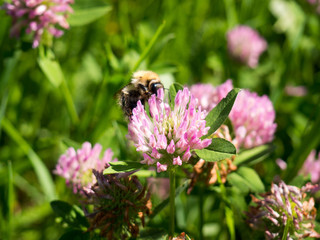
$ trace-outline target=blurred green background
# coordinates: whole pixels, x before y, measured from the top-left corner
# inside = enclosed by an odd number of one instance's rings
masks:
[[[27,38],[20,42],[8,37],[12,19],[0,10],[0,95],[1,99],[0,114],[1,129],[0,134],[0,239],[5,236],[15,239],[58,239],[65,230],[55,222],[55,217],[49,205],[49,200],[58,199],[76,203],[76,199],[65,185],[65,180],[52,174],[58,159],[68,146],[80,146],[84,141],[99,142],[106,148],[111,147],[119,160],[140,159],[134,149],[128,150],[125,136],[127,129],[125,120],[115,98],[116,93],[130,81],[130,76],[135,69],[152,70],[159,74],[166,88],[173,82],[188,85],[200,82],[218,85],[231,78],[235,87],[246,88],[269,96],[274,104],[278,126],[274,142],[275,150],[264,162],[258,163],[255,167],[264,183],[269,186],[275,174],[281,174],[289,180],[294,177],[312,148],[319,148],[320,106],[320,18],[315,7],[303,0],[297,1],[273,0],[269,1],[235,0],[211,1],[207,0],[193,1],[165,0],[161,1],[129,0],[116,1],[75,0],[74,8],[75,14],[70,19],[70,27],[61,38],[53,40],[52,50],[46,49],[54,61],[46,64],[41,56],[43,49],[31,49]],[[228,56],[226,32],[238,24],[245,24],[257,30],[268,41],[268,50],[261,55],[258,68],[252,69],[235,62]],[[178,199],[177,227],[197,239],[197,208],[192,208],[195,197],[183,195]],[[221,223],[221,212],[213,194],[204,203],[204,207],[210,214],[205,218],[206,226],[203,234],[209,239],[213,238],[228,239],[228,235]],[[306,87],[308,94],[303,97],[288,96],[284,90],[287,85]],[[276,158],[287,160],[289,167],[287,173],[283,173],[275,163]],[[66,96],[72,97],[68,102]]]

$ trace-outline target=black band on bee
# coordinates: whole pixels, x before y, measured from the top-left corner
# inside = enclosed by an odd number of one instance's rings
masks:
[[[138,84],[138,87],[145,92],[149,91],[148,90],[148,88],[142,84]]]
[[[155,94],[157,94],[158,89],[163,87],[163,85],[162,84],[157,82],[158,83],[151,83],[150,87],[150,91]]]

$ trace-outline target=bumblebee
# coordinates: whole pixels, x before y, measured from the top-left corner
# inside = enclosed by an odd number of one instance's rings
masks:
[[[132,110],[137,106],[137,102],[140,100],[143,105],[149,99],[152,94],[157,94],[157,90],[164,87],[160,80],[159,76],[155,73],[151,71],[138,71],[133,74],[130,84],[126,85],[123,89],[121,89],[119,95],[118,93],[119,103],[123,110],[124,114],[130,118],[132,115]]]

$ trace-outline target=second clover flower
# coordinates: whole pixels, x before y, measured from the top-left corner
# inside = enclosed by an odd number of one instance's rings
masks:
[[[234,58],[247,65],[251,68],[255,68],[258,64],[259,58],[262,53],[267,49],[267,43],[258,33],[258,32],[248,26],[241,25],[232,29],[227,33],[228,47],[230,53]]]
[[[309,193],[318,191],[318,185],[313,185],[309,183],[300,189],[298,187],[285,184],[281,179],[278,184],[272,182],[271,191],[267,193],[261,194],[261,198],[251,197],[256,206],[251,206],[247,214],[248,218],[247,220],[250,226],[254,229],[264,231],[266,239],[279,239],[287,233],[286,239],[302,239],[311,237],[316,238],[320,238],[320,234],[314,230],[315,225],[316,213],[315,202],[313,197],[310,197]],[[286,227],[288,231],[286,232]]]
[[[277,125],[275,122],[275,110],[271,101],[267,95],[260,96],[256,93],[248,90],[243,90],[238,94],[229,116],[235,135],[234,139],[232,139],[228,131],[222,127],[214,133],[219,137],[226,138],[226,140],[231,141],[238,148],[244,148],[249,149],[272,141],[273,140]],[[197,84],[190,87],[191,93],[198,99],[199,103],[205,110],[210,111],[214,107],[225,97],[226,97],[228,92],[234,88],[231,80],[227,80],[226,82],[216,87],[209,84]]]
[[[207,134],[210,127],[206,127],[206,120],[205,122],[206,111],[202,111],[197,105],[197,100],[193,97],[188,89],[185,88],[176,94],[173,110],[164,100],[164,94],[163,89],[159,89],[157,95],[152,95],[148,102],[149,103],[150,117],[139,100],[137,107],[133,110],[133,114],[128,127],[128,138],[133,141],[137,150],[143,153],[144,160],[141,162],[149,165],[156,164],[158,172],[165,171],[170,167],[174,165],[181,165],[189,160],[191,156],[192,150],[205,148],[211,144],[212,139],[201,139],[201,137]]]
[[[70,5],[74,3],[74,0],[14,0],[10,3],[4,3],[0,8],[6,10],[7,14],[12,17],[12,27],[10,31],[10,36],[19,38],[22,33],[31,34],[33,37],[33,42],[32,47],[37,48],[43,40],[49,37],[47,36],[59,37],[64,34],[62,29],[68,29],[69,25],[67,21],[68,14],[74,12]]]
[[[112,160],[113,154],[112,149],[107,149],[104,153],[103,158],[100,157],[102,149],[102,147],[100,144],[96,144],[92,147],[91,143],[85,142],[80,149],[76,150],[71,147],[62,155],[61,155],[54,171],[54,173],[66,179],[66,183],[73,188],[73,192],[76,193],[91,192],[90,188],[95,184],[95,178],[92,172],[93,168],[97,171],[102,171],[109,166],[109,162],[113,161],[117,161],[117,159]]]

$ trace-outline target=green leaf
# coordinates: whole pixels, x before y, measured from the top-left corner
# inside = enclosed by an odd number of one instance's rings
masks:
[[[240,167],[237,172],[241,177],[247,181],[248,185],[253,192],[259,192],[257,193],[263,192],[265,191],[265,187],[256,171],[250,168],[246,167]]]
[[[238,172],[233,172],[229,174],[228,173],[227,179],[229,183],[239,189],[242,193],[246,194],[250,191],[260,193],[265,191],[264,185],[263,184],[260,178],[256,172],[253,169],[245,167],[241,167],[236,171]]]
[[[83,212],[80,208],[75,205],[70,205],[69,203],[62,201],[58,200],[56,200],[50,202],[51,207],[56,215],[62,218],[63,223],[66,223],[70,227],[78,229],[87,228],[89,227],[89,224]]]
[[[231,158],[232,156],[236,154],[236,149],[233,144],[226,140],[221,138],[213,138],[211,143],[207,148],[199,150],[195,150],[195,152],[198,156],[206,161],[213,162],[222,160],[227,158]]]
[[[140,169],[144,165],[138,162],[134,162],[130,161],[126,162],[122,161],[118,161],[116,162],[109,162],[110,165],[111,166],[106,169],[105,169],[103,173],[106,174],[113,174],[123,172],[128,172]]]
[[[70,15],[68,21],[70,25],[71,26],[82,26],[90,23],[100,18],[110,11],[111,11],[112,7],[110,6],[96,6],[98,7],[93,7],[85,9],[74,9],[74,13]]]
[[[217,130],[224,122],[227,118],[231,110],[236,98],[238,93],[239,93],[240,89],[232,89],[228,94],[228,95],[219,102],[216,107],[211,110],[208,114],[205,120],[206,120],[206,126],[210,128],[207,135],[202,138],[205,138],[209,136]]]
[[[250,191],[249,183],[241,176],[235,172],[234,172],[227,174],[227,180],[231,185],[235,187],[241,191],[241,193],[246,194]]]
[[[153,170],[140,170],[134,173],[134,175],[135,175],[142,178],[155,177],[156,177],[156,172]]]
[[[200,150],[196,149],[198,150],[194,150],[197,155],[197,156],[206,161],[210,162],[214,162],[222,160],[229,158],[231,158],[234,154],[219,152],[214,151],[207,149],[202,149]]]
[[[222,138],[214,138],[213,137],[212,142],[206,149],[211,150],[217,152],[225,153],[236,154],[236,149],[234,145],[230,142]]]
[[[173,108],[175,104],[175,99],[176,95],[179,90],[183,90],[183,86],[181,84],[177,83],[173,83],[169,88],[169,94],[170,106],[173,110]]]
[[[69,239],[78,240],[89,240],[90,238],[90,233],[88,232],[84,232],[80,230],[71,230],[73,231],[69,231],[63,234],[59,239],[60,240],[71,240]]]
[[[59,63],[56,61],[44,55],[42,55],[42,56],[38,58],[38,63],[41,69],[47,78],[51,83],[54,87],[59,87],[61,83],[63,80],[64,76]]]
[[[235,159],[234,164],[239,166],[240,165],[247,164],[257,160],[263,158],[263,159],[270,155],[274,150],[275,148],[275,146],[271,144],[266,144],[257,147],[240,152],[236,158]]]

